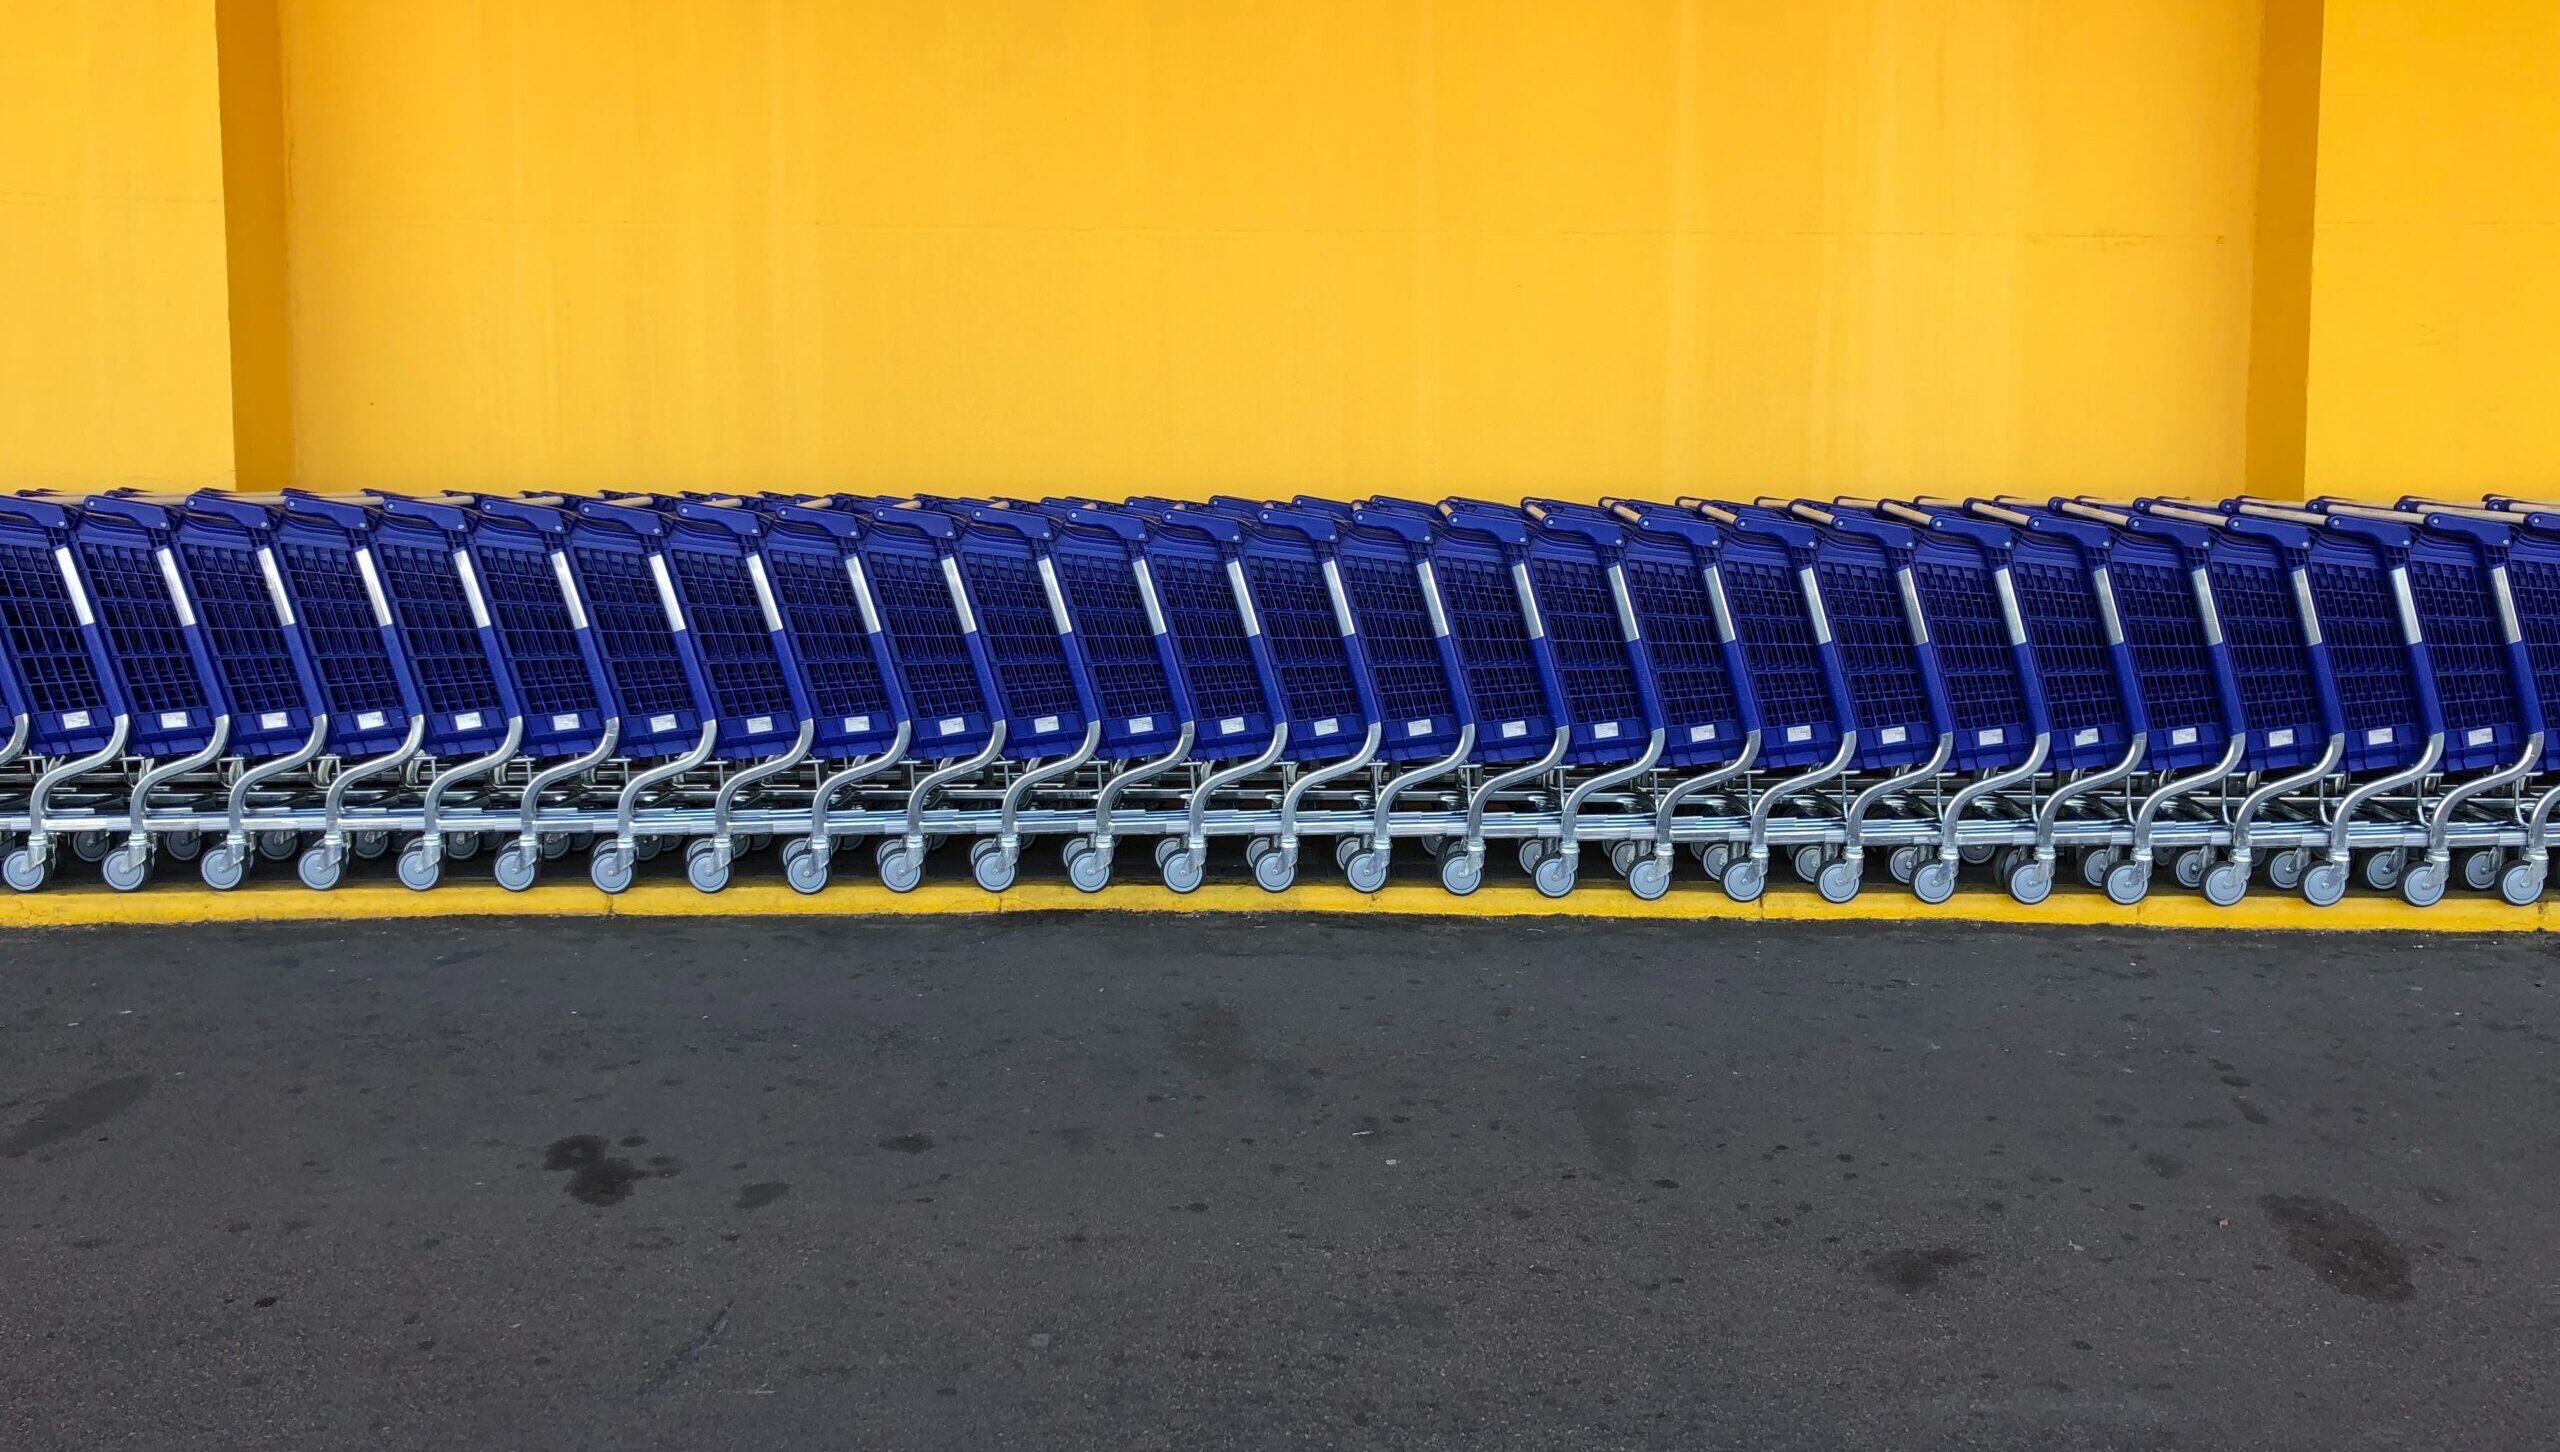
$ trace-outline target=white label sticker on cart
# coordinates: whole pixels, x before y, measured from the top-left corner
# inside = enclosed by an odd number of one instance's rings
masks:
[[[2073,741],[2074,747],[2087,747],[2098,743],[2101,733],[2098,728],[2082,728],[2074,733]]]
[[[1224,718],[1219,722],[1218,731],[1220,735],[1230,735],[1240,733],[1245,729],[1246,723],[1245,718]]]
[[[1900,726],[1883,727],[1879,733],[1880,742],[1885,745],[1895,745],[1904,742],[1908,735],[1907,728]]]
[[[2170,736],[2172,746],[2194,745],[2198,734],[2196,728],[2182,728],[2172,728]]]
[[[1811,740],[1814,729],[1809,725],[1796,725],[1787,727],[1785,733],[1787,741],[1792,744]]]
[[[2380,745],[2389,744],[2394,740],[2396,727],[2373,728],[2365,733],[2368,745]]]
[[[1713,724],[1692,726],[1689,732],[1689,742],[1694,743],[1716,740],[1718,728]]]
[[[864,732],[870,730],[871,718],[867,715],[859,715],[844,718],[842,729],[849,733]]]
[[[946,736],[956,734],[962,730],[966,723],[964,718],[943,718],[937,725],[936,730],[937,734]]]
[[[1989,728],[1978,733],[1978,746],[1997,746],[2005,743],[2005,728]]]
[[[1156,720],[1152,715],[1130,718],[1125,729],[1132,733],[1143,733],[1153,730],[1156,724]]]
[[[1329,717],[1312,722],[1312,733],[1318,737],[1327,737],[1337,734],[1341,728],[1338,718]]]
[[[454,721],[454,730],[477,730],[483,725],[483,714],[475,711],[456,714]]]
[[[677,726],[677,717],[672,714],[660,714],[649,717],[648,730],[653,733],[672,732]]]
[[[1429,719],[1406,722],[1405,728],[1409,738],[1419,737],[1429,734],[1432,723]]]
[[[577,729],[581,724],[581,716],[576,713],[563,713],[554,715],[551,719],[551,729],[555,731],[569,731]]]
[[[2495,731],[2494,727],[2481,727],[2470,730],[2466,735],[2466,746],[2478,746],[2488,744],[2494,739]]]
[[[1603,722],[1595,724],[1593,731],[1594,738],[1598,740],[1615,740],[1620,734],[1620,724],[1616,722]]]
[[[88,727],[91,723],[91,713],[87,711],[78,711],[65,714],[62,718],[62,726],[66,729],[79,729]]]
[[[767,733],[773,729],[773,718],[769,716],[757,716],[749,719],[746,723],[746,732],[751,735]]]
[[[287,712],[270,712],[260,715],[259,724],[261,730],[280,730],[287,726],[290,718]]]
[[[1053,715],[1037,717],[1033,723],[1033,734],[1053,733],[1060,728],[1060,717]]]
[[[2270,730],[2267,735],[2267,745],[2271,748],[2289,747],[2294,744],[2296,733],[2290,728]]]
[[[379,729],[385,724],[386,714],[380,711],[364,711],[357,714],[356,723],[359,730]]]
[[[173,730],[182,729],[188,725],[190,719],[185,711],[161,713],[159,720],[161,728],[165,730]]]
[[[1527,735],[1527,722],[1521,721],[1503,722],[1500,728],[1500,734],[1505,739],[1514,739]]]

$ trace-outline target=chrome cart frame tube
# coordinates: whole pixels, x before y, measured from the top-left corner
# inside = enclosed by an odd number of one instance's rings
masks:
[[[1096,794],[1094,848],[1107,862],[1113,840],[1111,817],[1120,796],[1129,788],[1157,778],[1190,759],[1196,728],[1195,723],[1185,722],[1174,747],[1164,755],[1123,769],[1104,782]]]
[[[611,759],[618,742],[620,722],[617,717],[604,721],[598,744],[585,755],[536,771],[522,794],[519,839],[529,853],[539,847],[538,815],[542,793],[558,782],[587,773]]]
[[[275,758],[247,769],[233,785],[229,795],[226,844],[244,848],[249,840],[245,823],[248,796],[254,789],[273,777],[304,767],[322,754],[330,726],[330,717],[324,712],[314,716],[310,735],[302,747],[287,755]]]
[[[150,793],[167,780],[202,768],[220,759],[228,741],[231,717],[225,714],[215,718],[207,746],[190,756],[155,766],[145,771],[134,787],[128,803],[128,852],[140,855],[150,852],[150,839],[147,822],[147,800]]]
[[[2560,785],[2554,785],[2536,800],[2526,821],[2527,841],[2524,851],[2526,858],[2543,862],[2547,872],[2550,855],[2550,828],[2555,812],[2560,812]]]
[[[122,757],[124,745],[130,735],[130,717],[120,714],[114,717],[109,741],[97,752],[58,764],[39,775],[32,788],[29,801],[30,837],[46,837],[55,829],[45,819],[46,805],[52,793],[65,783],[114,763]]]
[[[12,763],[23,753],[31,731],[31,718],[23,714],[15,716],[11,734],[5,745],[0,745],[0,768]]]
[[[392,752],[343,769],[331,783],[324,798],[323,836],[326,843],[335,845],[345,840],[341,824],[347,793],[355,784],[403,767],[418,756],[422,748],[427,725],[425,715],[414,716],[403,744]]]
[[[1002,799],[998,827],[998,841],[1006,862],[1014,862],[1019,856],[1020,838],[1017,826],[1018,818],[1029,793],[1037,787],[1072,773],[1091,761],[1100,743],[1102,729],[1100,721],[1089,721],[1083,740],[1077,749],[1068,755],[1024,773],[1009,786]]]
[[[921,823],[927,797],[948,783],[981,771],[998,759],[1007,733],[1006,723],[1001,718],[991,721],[988,745],[974,755],[931,772],[915,784],[910,793],[904,836],[905,845],[911,857],[920,862],[924,854],[926,837]]]
[[[2230,862],[2246,870],[2252,860],[2252,833],[2255,820],[2270,801],[2326,779],[2334,773],[2343,756],[2345,737],[2333,734],[2318,761],[2311,766],[2260,785],[2245,797],[2235,813],[2231,826]]]
[[[1977,780],[1960,789],[1948,803],[1941,815],[1939,853],[1941,860],[1953,864],[1960,862],[1962,853],[1955,833],[1964,814],[1983,797],[2005,791],[2038,775],[2050,754],[2051,733],[2039,733],[2027,759],[2018,766]]]
[[[1636,761],[1597,775],[1579,784],[1569,792],[1561,806],[1559,843],[1562,850],[1571,851],[1578,849],[1577,819],[1584,802],[1593,794],[1634,780],[1652,770],[1660,758],[1667,738],[1666,730],[1656,729],[1651,732],[1646,749]]]
[[[1204,851],[1206,846],[1205,817],[1212,794],[1226,786],[1265,770],[1279,760],[1285,749],[1289,728],[1283,723],[1274,723],[1271,741],[1264,751],[1252,758],[1221,770],[1214,771],[1195,788],[1188,804],[1185,834],[1185,849],[1194,852]]]
[[[1816,787],[1839,776],[1846,771],[1857,750],[1859,732],[1852,730],[1843,732],[1841,743],[1832,759],[1820,766],[1774,783],[1753,802],[1745,848],[1752,861],[1765,862],[1767,855],[1766,833],[1772,809],[1780,801]]]
[[[2461,783],[2445,793],[2428,822],[2428,859],[2441,866],[2451,860],[2448,836],[2455,811],[2479,795],[2520,781],[2532,772],[2541,760],[2545,745],[2545,733],[2536,732],[2529,735],[2522,753],[2516,762],[2493,773]]]
[[[681,756],[635,774],[623,787],[616,804],[615,840],[626,851],[636,849],[635,819],[640,795],[652,787],[698,768],[708,761],[717,744],[720,723],[714,720],[703,723],[701,736],[696,746]]]
[[[2058,830],[2060,814],[2065,807],[2082,796],[2116,785],[2134,774],[2147,754],[2148,733],[2134,733],[2124,758],[2112,766],[2058,785],[2044,802],[2035,819],[2035,852],[2039,862],[2050,865],[2057,857],[2053,841]]]
[[[1297,819],[1303,797],[1313,788],[1366,768],[1374,759],[1383,739],[1383,725],[1372,722],[1360,749],[1350,757],[1318,768],[1302,776],[1284,791],[1281,808],[1279,843],[1289,861],[1295,862],[1298,840]]]
[[[803,720],[792,748],[780,756],[763,761],[733,775],[721,786],[715,798],[711,838],[718,861],[725,866],[731,859],[733,846],[730,824],[737,798],[747,787],[758,784],[795,767],[805,760],[814,741],[815,721]]]
[[[1569,726],[1559,726],[1555,733],[1549,749],[1537,760],[1498,774],[1483,782],[1471,796],[1468,804],[1464,845],[1470,856],[1480,858],[1486,853],[1481,823],[1494,795],[1520,783],[1542,776],[1561,764],[1569,748],[1571,734]]]
[[[2411,766],[2353,789],[2340,802],[2331,822],[2327,860],[2344,866],[2349,860],[2349,840],[2352,817],[2361,806],[2376,796],[2418,782],[2431,773],[2442,756],[2444,738],[2441,733],[2432,733],[2418,761]]]
[[[830,821],[833,799],[844,790],[881,773],[905,760],[912,729],[911,723],[901,720],[889,748],[878,755],[857,761],[821,781],[812,801],[810,839],[814,850],[831,854],[834,849]]]
[[[515,758],[524,735],[523,718],[519,715],[510,718],[506,734],[501,743],[489,753],[440,772],[429,781],[422,795],[421,821],[423,850],[430,862],[440,860],[443,850],[442,836],[438,823],[444,797],[454,785],[476,777],[493,774]]]
[[[2220,760],[2212,767],[2162,782],[2145,797],[2137,809],[2133,823],[2133,860],[2147,864],[2154,860],[2151,839],[2156,817],[2171,801],[2226,780],[2237,769],[2246,749],[2246,735],[2244,731],[2233,733]]]
[[[1389,852],[1393,846],[1390,819],[1395,801],[1413,788],[1458,771],[1472,754],[1476,735],[1476,727],[1471,723],[1461,726],[1455,746],[1449,755],[1391,778],[1380,788],[1373,815],[1371,849]]]
[[[1864,820],[1873,807],[1887,796],[1941,776],[1953,754],[1953,732],[1941,732],[1929,758],[1919,765],[1876,782],[1859,792],[1844,815],[1844,852],[1853,860],[1861,850]]]
[[[1673,830],[1677,810],[1691,796],[1719,785],[1747,771],[1757,758],[1761,743],[1761,732],[1755,729],[1747,733],[1740,753],[1734,760],[1704,773],[1678,782],[1663,796],[1657,810],[1652,849],[1657,858],[1668,864],[1676,852]]]

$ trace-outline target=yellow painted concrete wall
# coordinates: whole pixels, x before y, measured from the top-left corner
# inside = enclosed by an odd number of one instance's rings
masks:
[[[0,0],[0,486],[188,485],[225,482],[232,473],[222,177],[212,0]]]
[[[2560,3],[2546,0],[2328,0],[2323,64],[2306,468],[2310,486],[2378,497],[2410,491],[2553,490],[2560,485]]]
[[[1680,488],[2236,488],[2244,461],[2259,6],[2240,0],[1296,0],[1259,4],[1177,0],[283,0],[293,469],[319,487],[644,484],[983,489],[1669,492]]]

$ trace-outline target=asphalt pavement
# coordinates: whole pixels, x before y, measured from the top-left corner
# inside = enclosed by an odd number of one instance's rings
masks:
[[[2560,1097],[2554,1097],[2554,948],[2538,940],[1473,920],[1014,916],[926,920],[458,922],[0,933],[0,1448],[61,1448],[1761,1448],[2548,1448],[2560,1403]]]

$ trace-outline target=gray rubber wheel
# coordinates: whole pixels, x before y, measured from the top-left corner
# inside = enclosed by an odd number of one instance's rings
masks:
[[[129,844],[110,853],[101,864],[102,877],[111,889],[120,893],[136,891],[147,883],[152,873],[152,857],[148,849],[137,850]]]
[[[1651,901],[1658,900],[1667,894],[1671,883],[1671,872],[1669,867],[1659,856],[1647,855],[1636,862],[1625,876],[1630,890],[1640,900]]]
[[[441,876],[441,859],[429,857],[425,841],[417,839],[404,846],[397,861],[397,874],[402,884],[413,890],[424,892],[438,886]]]
[[[445,856],[455,860],[469,860],[477,856],[483,849],[483,838],[480,832],[456,832],[448,835],[445,840]]]
[[[2104,877],[2104,889],[2110,901],[2120,906],[2132,906],[2148,895],[2151,874],[2144,863],[2128,860],[2111,865]]]
[[[2396,848],[2367,855],[2363,867],[2363,877],[2367,885],[2376,891],[2387,892],[2397,887],[2407,867],[2407,855],[2405,849]]]
[[[2400,888],[2404,900],[2416,907],[2424,908],[2434,906],[2441,901],[2447,888],[2449,875],[2446,865],[2427,859],[2410,866],[2403,875]]]
[[[2462,873],[2464,884],[2470,891],[2485,892],[2495,886],[2503,860],[2503,854],[2499,849],[2492,848],[2473,851],[2464,857]]]
[[[1276,894],[1284,892],[1293,884],[1296,873],[1296,865],[1289,854],[1274,843],[1251,862],[1256,883],[1265,890]]]
[[[1153,850],[1153,858],[1159,868],[1164,867],[1176,853],[1186,850],[1186,840],[1178,836],[1168,836],[1158,840]]]
[[[2237,905],[2246,895],[2249,883],[2247,871],[2237,863],[2225,861],[2216,864],[2207,871],[2202,887],[2203,897],[2216,907],[2227,908]]]
[[[199,831],[183,831],[171,834],[162,840],[161,849],[170,859],[180,862],[192,862],[201,854],[204,838]]]
[[[2173,862],[2173,875],[2180,886],[2190,889],[2200,889],[2211,861],[2210,853],[2205,848],[2186,848],[2178,853]]]
[[[1738,853],[1734,845],[1726,841],[1698,845],[1695,853],[1701,869],[1710,880],[1720,880]]]
[[[1942,904],[1951,899],[1957,888],[1957,867],[1942,859],[1933,859],[1920,867],[1913,877],[1911,884],[1912,891],[1921,902],[1933,905]]]
[[[110,835],[103,831],[80,831],[70,836],[71,853],[81,862],[94,864],[102,862],[108,854],[112,843]]]
[[[1639,842],[1633,839],[1624,839],[1612,844],[1609,851],[1609,860],[1613,870],[1622,877],[1627,875],[1638,861],[1650,855],[1650,844]]]
[[[2052,864],[2031,858],[2017,867],[2008,878],[2007,887],[2014,900],[2025,906],[2035,906],[2048,899],[2054,886],[2054,874]]]
[[[1792,856],[1791,865],[1796,875],[1805,883],[1816,883],[1830,860],[1829,850],[1825,844],[1809,844],[1799,847]]]
[[[1732,901],[1745,903],[1756,901],[1765,890],[1767,873],[1765,861],[1751,859],[1746,857],[1729,863],[1721,880],[1721,887]]]
[[[382,830],[361,830],[350,835],[349,846],[355,858],[368,861],[378,859],[388,853],[390,842],[390,833]]]
[[[1989,863],[1999,849],[1992,844],[1982,843],[1964,844],[1960,849],[1960,858],[1965,864],[1979,866]]]
[[[903,894],[914,891],[921,883],[923,875],[921,858],[907,851],[903,841],[890,839],[884,842],[878,865],[882,882],[891,891]]]
[[[727,887],[731,879],[731,864],[720,860],[716,844],[709,840],[701,840],[689,845],[686,854],[686,873],[688,881],[696,890],[706,895],[719,893]]]
[[[236,889],[244,879],[247,865],[247,853],[243,848],[224,843],[203,852],[199,862],[199,872],[205,884],[218,891],[230,891]]]
[[[1070,882],[1079,890],[1090,894],[1101,892],[1110,882],[1112,863],[1085,839],[1079,838],[1069,844],[1065,858],[1065,865]]]
[[[2300,889],[2305,900],[2315,907],[2332,907],[2342,900],[2348,883],[2348,869],[2339,863],[2323,861],[2306,868]]]
[[[625,850],[614,838],[604,838],[597,843],[591,853],[590,879],[598,889],[610,895],[618,895],[628,890],[633,883],[636,866],[635,853]]]
[[[1333,853],[1338,868],[1347,869],[1352,858],[1367,847],[1366,837],[1346,836],[1335,839]]]
[[[816,895],[825,889],[829,882],[831,873],[831,854],[815,849],[803,838],[786,847],[784,854],[784,876],[792,889],[804,895]]]
[[[1567,896],[1573,891],[1578,875],[1578,854],[1559,849],[1540,861],[1533,874],[1534,883],[1541,894],[1552,899],[1560,899]]]
[[[1482,879],[1482,860],[1462,848],[1453,848],[1444,854],[1440,862],[1440,876],[1443,888],[1454,896],[1469,896],[1480,887]]]
[[[1162,875],[1165,886],[1178,894],[1188,894],[1195,891],[1201,886],[1205,873],[1205,851],[1195,852],[1184,850],[1174,854],[1163,863]]]
[[[978,885],[988,893],[1001,893],[1009,889],[1017,879],[1019,863],[1006,857],[999,842],[988,840],[974,845],[971,851],[973,875]]]
[[[1896,883],[1907,886],[1913,881],[1926,856],[1923,849],[1915,845],[1908,844],[1896,848],[1887,854],[1887,873]]]
[[[1816,885],[1821,896],[1829,903],[1844,904],[1855,899],[1863,888],[1863,877],[1859,863],[1853,860],[1844,860],[1827,865],[1819,875]]]
[[[1374,849],[1355,853],[1344,866],[1347,881],[1354,890],[1364,893],[1376,893],[1384,887],[1389,873],[1390,859],[1387,853]]]
[[[1534,874],[1551,849],[1551,845],[1545,838],[1532,837],[1521,840],[1517,845],[1516,857],[1523,874]]]
[[[2309,855],[2303,848],[2284,849],[2270,857],[2267,862],[2268,881],[2280,891],[2292,891],[2298,889],[2309,862]]]
[[[324,892],[333,890],[342,880],[346,858],[345,849],[324,842],[306,850],[297,863],[298,876],[305,886],[313,891]]]
[[[534,885],[542,857],[538,846],[530,852],[520,840],[508,842],[498,853],[493,862],[493,876],[501,887],[511,892],[525,892]]]
[[[2080,857],[2080,870],[2084,881],[2092,888],[2104,888],[2109,875],[2118,860],[2113,848],[2095,848],[2082,853]]]
[[[2520,907],[2528,906],[2539,900],[2544,888],[2545,869],[2538,863],[2519,860],[2508,864],[2499,875],[2497,886],[2501,898],[2510,905]]]
[[[290,859],[300,850],[299,834],[289,830],[268,830],[255,834],[256,849],[259,855],[266,860],[280,862]]]

